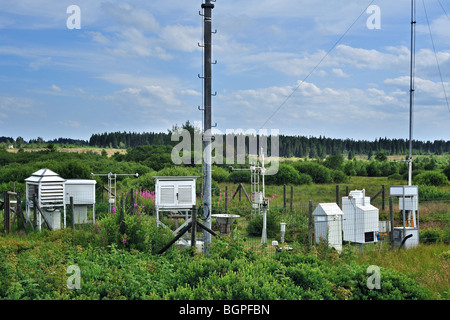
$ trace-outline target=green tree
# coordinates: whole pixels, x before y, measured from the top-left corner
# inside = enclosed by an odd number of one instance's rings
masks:
[[[387,156],[384,154],[386,153],[380,152],[376,154],[375,159],[377,161],[381,161],[379,162],[386,161],[387,161]]]
[[[330,169],[337,170],[341,170],[343,169],[344,159],[341,153],[338,155],[334,155],[328,156],[324,162],[324,166],[325,166]]]

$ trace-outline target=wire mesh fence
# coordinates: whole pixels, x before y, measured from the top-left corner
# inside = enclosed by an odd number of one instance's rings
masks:
[[[212,229],[222,235],[228,236],[231,240],[238,239],[244,243],[245,248],[268,255],[274,255],[280,247],[293,248],[312,245],[322,239],[326,239],[331,246],[339,251],[340,235],[342,235],[342,243],[369,243],[386,242],[390,244],[392,240],[389,230],[391,229],[390,221],[392,215],[393,227],[399,228],[404,227],[398,200],[393,199],[391,211],[389,204],[389,197],[382,193],[374,199],[370,198],[370,204],[373,208],[367,208],[368,204],[363,204],[361,208],[354,208],[353,218],[346,215],[339,216],[336,212],[316,216],[312,213],[318,208],[320,201],[290,201],[289,194],[289,187],[286,198],[281,201],[274,201],[275,205],[270,205],[267,215],[267,241],[262,243],[262,214],[256,214],[244,195],[239,202],[238,196],[233,200],[229,194],[226,202],[223,194],[221,199],[215,197],[216,202],[211,213],[213,216],[219,214],[229,214],[238,216],[231,225],[224,229],[214,217],[212,221]],[[431,200],[420,200],[417,215],[417,227],[420,233],[420,243],[450,242],[450,198],[435,198]],[[146,216],[155,216],[154,202],[155,198],[154,192],[139,190],[134,190],[116,198],[115,207],[128,214],[136,214]],[[90,196],[77,193],[76,198],[80,205],[87,206],[87,210],[81,209],[73,213],[78,217],[78,221],[92,223],[95,214],[96,220],[108,215],[109,201],[100,202],[98,198],[95,206],[86,202]],[[169,212],[164,217],[166,224],[174,230],[184,222],[188,216],[184,217],[185,213]],[[342,189],[337,192],[336,202],[326,202],[338,205],[344,211],[345,206],[354,206],[355,204],[345,202],[346,196]],[[3,231],[6,222],[13,221],[14,212],[10,212],[9,218],[5,220],[5,209],[0,207],[0,225]],[[364,210],[374,208],[379,212],[376,219],[368,218],[369,214]],[[67,215],[69,228],[72,215],[69,204],[67,204]],[[203,218],[200,205],[199,212],[199,219]],[[201,239],[201,229],[197,238]],[[282,223],[285,229],[282,235]],[[197,203],[202,203],[200,198]],[[356,236],[362,237],[356,240]]]

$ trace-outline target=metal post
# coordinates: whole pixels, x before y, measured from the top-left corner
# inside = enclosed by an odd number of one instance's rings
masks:
[[[131,209],[131,215],[134,215],[135,213],[135,208],[136,210],[134,203],[135,205],[135,199],[134,190],[135,189],[131,188],[130,193]]]
[[[4,225],[6,234],[9,234],[10,232],[10,200],[9,196],[8,191],[4,191]]]
[[[70,198],[70,202],[71,218],[71,228],[74,229],[75,223],[75,216],[74,203],[72,195]]]
[[[283,207],[285,213],[286,211],[286,184],[284,184],[283,187]]]
[[[412,176],[412,151],[413,117],[414,93],[414,77],[415,55],[415,40],[414,33],[416,21],[415,20],[415,7],[414,0],[411,0],[411,35],[410,70],[410,105],[409,128],[409,148],[408,171],[408,185],[411,186]]]
[[[262,207],[263,221],[263,227],[262,232],[261,243],[264,244],[267,242],[267,206],[265,203]]]
[[[212,135],[211,131],[212,123],[211,119],[212,117],[212,10],[214,7],[210,0],[206,0],[201,6],[203,10],[204,22],[204,97],[204,133],[203,137],[204,147],[204,213],[205,219],[204,223],[206,227],[211,228],[211,214],[212,210],[211,189],[211,163],[212,159],[211,152]],[[205,252],[207,252],[207,246],[211,241],[211,236],[207,231],[205,234]]]
[[[196,247],[196,236],[197,218],[197,210],[195,204],[192,209],[192,217],[191,224],[192,222],[191,233],[191,248],[195,249]]]
[[[37,209],[37,195],[35,192],[33,195],[33,225],[35,230],[36,230],[38,226]]]
[[[225,214],[228,214],[228,186],[225,186]]]
[[[309,221],[308,225],[309,233],[310,245],[311,247],[313,243],[312,236],[312,230],[313,224],[312,219],[313,207],[312,200],[309,200],[309,212],[308,217]]]
[[[291,190],[290,201],[290,210],[291,214],[293,210],[293,194],[294,194],[293,190],[293,186],[291,186]]]
[[[382,185],[382,209],[384,212],[385,208],[385,185]]]
[[[394,245],[394,225],[393,208],[393,202],[392,197],[389,197],[389,202],[390,220],[390,226],[389,239],[391,247],[395,246]]]
[[[340,189],[339,185],[336,185],[336,203],[339,207],[340,203],[339,195],[340,193]]]

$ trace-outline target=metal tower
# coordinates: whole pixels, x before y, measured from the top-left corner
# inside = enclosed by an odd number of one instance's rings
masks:
[[[204,73],[203,77],[204,85],[204,100],[203,113],[204,130],[203,134],[204,152],[204,215],[205,219],[204,224],[206,227],[211,228],[211,214],[212,210],[211,189],[211,166],[212,158],[211,151],[212,135],[211,130],[212,124],[211,120],[212,116],[212,37],[212,10],[214,7],[215,0],[206,0],[201,6],[203,10],[204,24]],[[204,244],[205,252],[207,252],[207,246],[211,241],[211,234],[205,232]]]

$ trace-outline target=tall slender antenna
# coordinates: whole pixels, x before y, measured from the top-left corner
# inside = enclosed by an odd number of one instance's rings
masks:
[[[214,6],[213,2],[216,0],[206,0],[201,6],[203,10],[204,24],[204,80],[204,131],[203,135],[204,151],[204,214],[205,220],[204,225],[209,228],[211,228],[211,214],[212,210],[211,189],[211,168],[212,160],[211,151],[212,135],[211,130],[212,124],[211,120],[212,108],[212,10]],[[207,246],[211,241],[211,235],[207,232],[205,232],[204,245],[205,252],[207,252]]]
[[[414,79],[415,57],[415,23],[416,25],[415,16],[415,4],[414,0],[411,0],[411,46],[410,69],[410,106],[409,129],[409,147],[408,170],[408,185],[411,186],[412,182],[412,145],[413,123],[413,117],[414,95]]]

